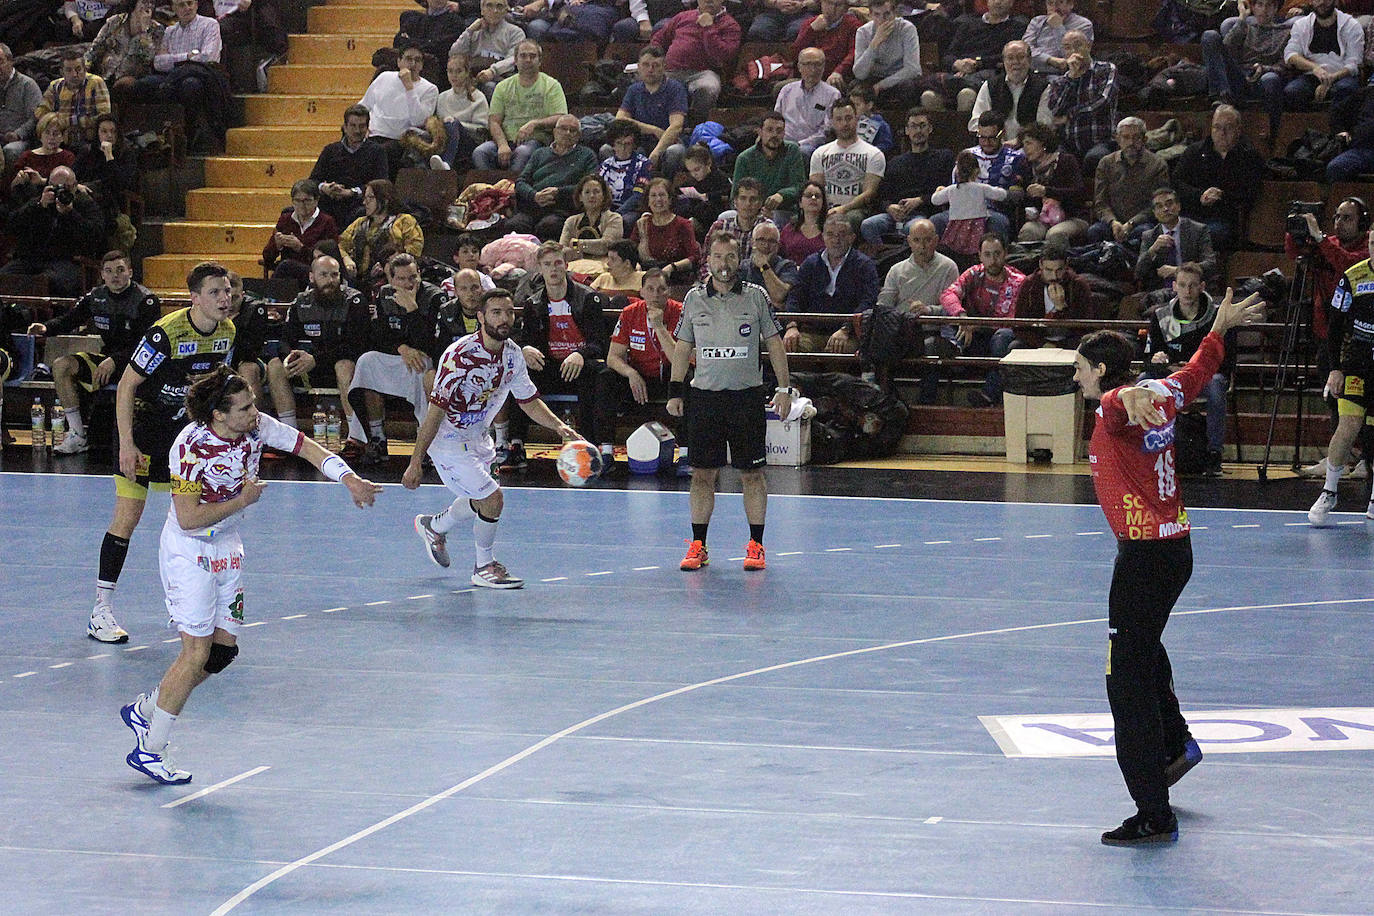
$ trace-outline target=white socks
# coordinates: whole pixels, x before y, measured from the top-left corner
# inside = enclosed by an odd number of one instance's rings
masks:
[[[178,717],[155,705],[148,733],[147,744],[144,749],[154,753],[160,753],[166,748],[171,727],[176,721]]]

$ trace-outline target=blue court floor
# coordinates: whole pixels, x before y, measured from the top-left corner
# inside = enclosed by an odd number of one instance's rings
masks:
[[[1132,809],[1103,733],[1054,724],[1051,717],[1104,715],[1105,598],[1115,546],[1097,507],[780,496],[769,500],[767,571],[745,574],[739,564],[747,534],[738,495],[720,496],[709,540],[713,563],[695,575],[677,571],[688,529],[686,493],[509,489],[497,555],[529,584],[522,592],[471,591],[466,525],[452,537],[453,571],[429,564],[410,521],[447,503],[444,489],[388,486],[373,510],[356,511],[338,485],[273,481],[247,519],[247,617],[238,661],[195,693],[172,734],[175,760],[196,775],[190,786],[159,787],[123,764],[133,740],[117,709],[156,682],[176,653],[157,582],[156,545],[167,497],[155,494],[132,546],[115,605],[130,644],[104,647],[84,637],[98,546],[113,498],[109,478],[0,473],[0,709],[9,725],[0,752],[0,911],[7,913],[232,913],[769,914],[1162,912],[1363,913],[1374,911],[1374,677],[1373,523],[1351,513],[1327,530],[1309,529],[1301,512],[1195,510],[1196,571],[1166,634],[1183,708],[1217,724],[1195,725],[1208,758],[1172,791],[1182,833],[1176,846],[1121,850],[1098,843]],[[1047,717],[1031,731],[1098,748],[1090,756],[1009,754],[989,717]]]

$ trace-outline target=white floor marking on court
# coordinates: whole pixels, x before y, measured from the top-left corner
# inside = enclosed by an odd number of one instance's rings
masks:
[[[92,655],[87,657],[87,660],[92,660],[110,657],[113,653],[100,653]]]
[[[634,571],[648,571],[657,570],[661,567],[655,566],[646,566],[642,567],[638,567],[634,568]]]
[[[934,540],[922,542],[926,545],[945,545],[953,543],[948,540]]]
[[[984,542],[999,541],[1003,539],[1000,537],[982,537],[978,538],[974,538],[973,541],[976,542]]]
[[[1203,531],[1208,530],[1208,526],[1191,526],[1191,531]]]
[[[1051,534],[1031,534],[1023,536],[1027,539],[1032,539],[1051,538],[1055,536]]]
[[[172,638],[166,639],[162,641],[164,644],[181,642],[179,637],[174,637]]]
[[[418,595],[408,596],[406,600],[419,600],[432,598],[435,597],[431,594],[422,594]]]
[[[556,577],[552,577],[539,580],[544,583],[563,581],[566,581],[568,577],[564,576],[560,576]]]
[[[389,600],[379,600],[365,603],[365,606],[373,606],[384,605],[392,602]]]
[[[1338,521],[1336,525],[1363,525],[1365,521],[1361,520],[1355,520],[1351,521]]]
[[[872,654],[884,651],[965,639],[1107,623],[1107,618],[1100,617],[972,631],[882,644],[786,662],[719,677],[677,688],[625,704],[586,719],[550,735],[459,783],[344,838],[283,866],[247,886],[213,911],[212,916],[224,916],[261,889],[281,878],[429,808],[507,769],[563,739],[614,717],[663,701],[701,690],[761,675],[818,663]],[[1230,612],[1347,604],[1372,604],[1374,597],[1341,600],[1305,601],[1259,605],[1233,606],[1175,612],[1175,616],[1194,616]]]
[[[150,647],[147,645],[140,645],[136,646],[130,647],[124,649],[125,653],[130,653],[140,651]]]
[[[589,572],[584,575],[588,577],[593,577],[609,575],[613,574],[615,572],[612,570],[603,570],[605,571]]]
[[[267,621],[254,621],[242,625],[242,628],[246,628],[255,627],[259,626],[266,625]]]
[[[345,607],[334,607],[336,608],[325,609],[320,612],[322,613],[333,613],[346,610],[348,609]]]
[[[68,661],[47,666],[51,669],[59,669],[64,668],[70,666],[74,664],[74,662]]]
[[[943,820],[943,818],[939,816],[934,816],[926,819],[923,823],[931,825],[936,824]]]
[[[270,769],[270,766],[260,766],[253,769],[212,785],[186,796],[161,806],[165,808],[174,808],[203,797],[222,788],[226,787]]]
[[[899,544],[882,544],[878,545],[875,545],[873,549],[899,548],[903,545]]]
[[[773,555],[776,557],[801,555],[805,552],[801,551],[785,551],[783,552],[778,552]]]
[[[1100,531],[1081,531],[1079,532],[1075,532],[1075,536],[1093,536],[1100,535],[1103,533]]]
[[[726,558],[728,562],[732,562],[741,561],[747,558],[744,556],[738,556],[734,557],[730,557]]]
[[[468,594],[473,592],[475,590],[472,588],[467,588],[463,589],[452,590],[452,594]]]
[[[1234,529],[1240,529],[1258,528],[1262,527],[1258,524],[1235,524],[1231,526]]]
[[[30,671],[26,672],[20,673],[13,675],[14,679],[25,678],[34,675],[38,672],[35,671]]]
[[[849,552],[854,549],[850,547],[837,547],[835,548],[826,548],[825,552]]]
[[[284,621],[298,619],[307,617],[308,615],[304,613],[299,614],[283,616],[280,619]]]
[[[1301,522],[1290,522],[1284,523],[1284,527],[1311,527],[1310,522],[1305,521]]]

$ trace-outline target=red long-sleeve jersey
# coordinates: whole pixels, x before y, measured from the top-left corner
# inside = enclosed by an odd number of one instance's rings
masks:
[[[1180,409],[1194,399],[1217,371],[1224,355],[1224,343],[1219,335],[1209,332],[1185,367],[1165,378],[1141,384],[1169,396],[1160,407],[1166,418],[1162,426],[1147,428],[1128,424],[1118,388],[1103,394],[1090,447],[1091,472],[1098,501],[1117,539],[1140,540],[1179,538],[1190,532],[1190,523],[1179,494],[1175,464],[1175,416]]]

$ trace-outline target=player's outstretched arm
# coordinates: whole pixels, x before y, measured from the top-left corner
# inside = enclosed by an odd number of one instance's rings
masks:
[[[555,432],[565,441],[573,440],[582,438],[576,430],[560,420],[540,397],[523,403],[518,402],[518,406],[533,420],[540,425]]]
[[[341,482],[347,487],[354,502],[360,508],[368,507],[374,504],[376,496],[381,492],[382,487],[357,475],[342,458],[330,452],[309,437],[304,437],[299,455],[320,470],[323,474],[336,482]]]
[[[445,410],[431,403],[428,407],[425,418],[417,430],[417,440],[410,461],[402,478],[402,485],[408,489],[415,489],[419,486],[423,472],[423,458],[438,433]]]

